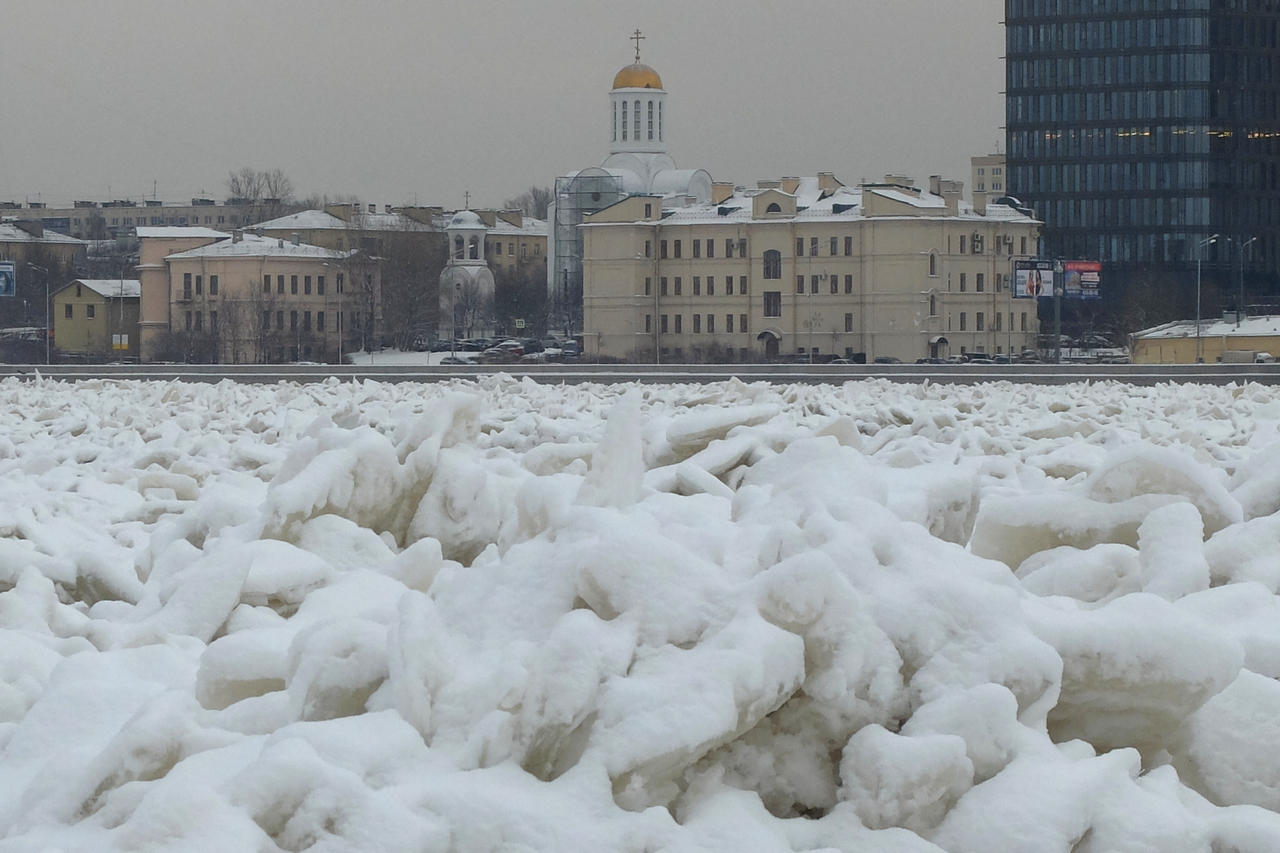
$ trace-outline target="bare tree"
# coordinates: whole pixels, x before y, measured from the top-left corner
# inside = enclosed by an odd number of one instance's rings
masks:
[[[226,185],[230,198],[238,200],[251,206],[248,216],[250,222],[259,222],[283,215],[292,208],[295,191],[292,182],[282,169],[259,170],[246,166],[237,171],[229,173]]]
[[[250,202],[258,202],[264,195],[265,173],[244,165],[239,171],[229,173],[226,185],[230,197]]]
[[[551,188],[531,185],[528,189],[516,196],[503,202],[504,209],[521,209],[525,215],[538,219],[546,219],[550,205],[554,200],[554,192]]]

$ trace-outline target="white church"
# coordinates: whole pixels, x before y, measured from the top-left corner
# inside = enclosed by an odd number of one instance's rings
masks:
[[[554,203],[548,214],[549,234],[548,294],[553,303],[581,299],[583,280],[583,238],[580,227],[585,215],[598,212],[629,196],[646,195],[660,198],[664,209],[711,202],[713,188],[711,176],[704,170],[679,170],[667,150],[669,119],[666,90],[657,71],[641,62],[639,43],[643,38],[638,29],[632,39],[636,42],[636,62],[621,69],[615,77],[609,97],[612,137],[609,154],[600,165],[562,176],[556,180]]]

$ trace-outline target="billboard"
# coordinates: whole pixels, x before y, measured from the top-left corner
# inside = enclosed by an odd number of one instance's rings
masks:
[[[1100,289],[1100,275],[1102,266],[1100,262],[1088,261],[1069,261],[1063,263],[1063,276],[1064,296],[1067,298],[1096,300],[1101,298]]]
[[[0,297],[11,297],[15,296],[15,264],[12,262],[0,262]]]
[[[1032,298],[1049,297],[1053,296],[1054,260],[1021,260],[1015,262],[1014,298]]]

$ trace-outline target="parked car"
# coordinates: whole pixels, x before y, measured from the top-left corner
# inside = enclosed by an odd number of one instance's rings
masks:
[[[451,355],[443,358],[438,364],[449,366],[466,365],[474,365],[477,363],[475,357],[463,356],[455,356]]]
[[[873,363],[882,365],[899,364],[903,363],[899,358],[891,356],[879,356],[874,359]]]
[[[562,353],[565,357],[576,357],[581,355],[581,345],[575,340],[566,340],[561,347]]]

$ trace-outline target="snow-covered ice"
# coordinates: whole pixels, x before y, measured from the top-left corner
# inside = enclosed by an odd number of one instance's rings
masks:
[[[0,382],[0,851],[488,851],[1010,853],[1275,853],[1280,839],[1280,394],[1268,386],[988,385],[618,385],[543,386],[498,375],[468,383],[233,384]]]

